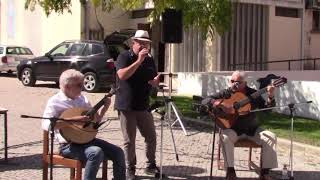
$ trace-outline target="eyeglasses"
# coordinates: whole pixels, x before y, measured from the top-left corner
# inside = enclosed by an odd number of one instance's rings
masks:
[[[238,84],[242,83],[242,81],[232,80],[229,81],[232,83],[240,83]]]

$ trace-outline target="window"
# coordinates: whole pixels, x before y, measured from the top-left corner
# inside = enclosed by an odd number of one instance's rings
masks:
[[[320,20],[319,15],[320,17],[320,12],[318,11],[313,11],[313,18],[312,31],[320,31]]]
[[[99,54],[104,52],[103,49],[103,47],[101,45],[97,44],[92,44],[92,54]]]
[[[80,56],[83,48],[84,48],[85,44],[81,43],[83,44],[76,43],[72,45],[68,54],[66,55],[73,56]]]
[[[70,45],[70,43],[65,43],[55,48],[50,54],[53,56],[65,56],[68,49]]]
[[[275,12],[275,16],[290,17],[295,18],[299,18],[299,13],[298,9],[294,8],[277,7],[276,7]]]
[[[0,48],[0,54],[3,54],[4,51],[2,50],[5,48],[1,47]]]
[[[7,53],[5,54],[18,54],[18,49],[15,47],[8,47],[7,49]]]
[[[83,56],[87,56],[91,55],[90,47],[92,47],[88,44],[87,43],[84,49],[82,54]]]

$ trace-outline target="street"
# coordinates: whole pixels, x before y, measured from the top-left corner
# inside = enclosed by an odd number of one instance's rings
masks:
[[[37,119],[24,119],[19,116],[24,115],[42,116],[44,108],[49,97],[50,97],[60,90],[54,84],[45,82],[40,82],[34,87],[26,87],[14,76],[0,74],[0,107],[8,109],[8,131],[9,159],[8,163],[0,162],[0,180],[10,180],[15,179],[19,180],[42,179],[41,155],[42,153],[42,139],[41,120]],[[167,126],[164,127],[163,154],[163,172],[171,179],[208,179],[210,174],[211,150],[212,134],[210,128],[198,126],[190,123],[186,123],[189,136],[185,136],[180,126],[173,127],[173,132],[180,161],[176,161],[170,131]],[[320,148],[310,146],[301,144],[294,145],[294,156],[293,165],[295,179],[314,180],[320,179]],[[120,125],[112,105],[107,114],[108,117],[114,117],[108,126],[98,133],[98,137],[106,140],[117,145],[122,146],[122,135],[120,129]],[[235,155],[237,176],[243,179],[258,179],[258,174],[253,171],[248,170],[247,163],[248,149],[237,149]],[[278,156],[279,168],[273,170],[271,175],[275,178],[280,178],[283,164],[288,164],[289,140],[278,139]],[[145,167],[144,144],[144,140],[138,132],[137,134],[137,174],[140,179],[153,179],[144,174],[143,169]],[[69,169],[61,167],[54,167],[54,179],[64,180],[69,178]],[[157,143],[157,164],[160,165],[160,121],[156,117]],[[97,102],[104,96],[103,92],[99,93],[85,93],[93,105]],[[3,153],[3,117],[0,118],[0,161],[4,158]],[[214,179],[223,179],[225,175],[224,170],[218,170],[216,161],[214,161],[213,172]],[[112,162],[108,163],[108,178],[112,179]],[[253,159],[256,163],[259,159],[257,153],[253,153]],[[101,177],[101,169],[98,176]]]

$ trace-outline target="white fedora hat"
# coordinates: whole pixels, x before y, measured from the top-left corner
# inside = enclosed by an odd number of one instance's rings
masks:
[[[132,39],[136,39],[138,40],[152,42],[149,37],[149,35],[147,31],[143,30],[137,30],[135,34],[132,38]]]

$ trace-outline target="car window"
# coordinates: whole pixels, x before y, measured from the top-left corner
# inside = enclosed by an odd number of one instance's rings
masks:
[[[28,48],[20,47],[19,50],[21,55],[33,55],[32,51]]]
[[[19,51],[16,47],[8,47],[7,50],[6,54],[9,54],[13,55],[18,54],[18,50]]]
[[[67,52],[67,56],[80,56],[85,45],[84,43],[76,43],[72,45],[68,53]]]
[[[88,56],[92,54],[91,51],[91,47],[93,47],[89,44],[86,44],[86,45],[83,51],[82,55],[84,56]]]
[[[64,43],[54,49],[50,54],[52,56],[66,56],[67,51],[70,45],[70,43]]]
[[[92,54],[99,54],[104,52],[104,50],[102,49],[104,49],[102,45],[96,44],[92,44]]]
[[[4,48],[2,47],[0,47],[0,54],[3,54],[4,50]]]

